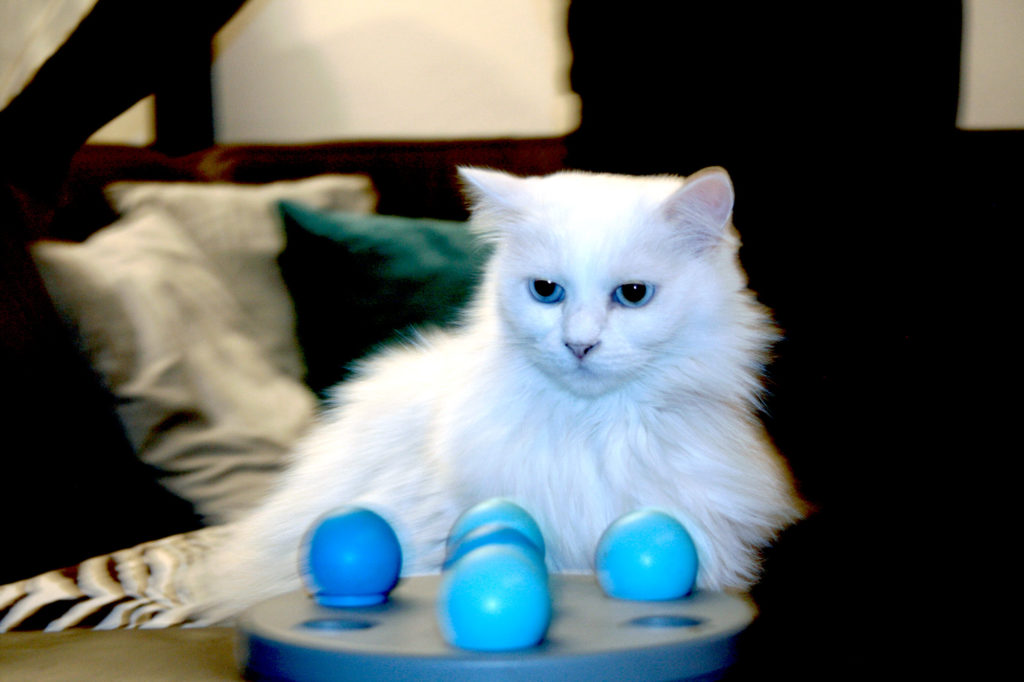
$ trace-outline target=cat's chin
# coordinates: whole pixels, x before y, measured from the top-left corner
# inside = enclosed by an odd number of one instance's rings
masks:
[[[617,392],[630,382],[622,377],[598,370],[586,364],[581,364],[569,369],[564,369],[548,374],[550,378],[564,391],[578,398],[591,399],[599,398]]]

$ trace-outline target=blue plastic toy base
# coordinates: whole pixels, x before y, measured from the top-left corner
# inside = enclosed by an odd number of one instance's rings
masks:
[[[370,595],[330,595],[321,593],[316,595],[315,599],[321,604],[328,607],[339,607],[343,608],[369,606],[382,603],[386,600],[388,595],[384,594]]]
[[[440,576],[402,579],[387,601],[375,606],[339,609],[321,606],[299,591],[262,602],[241,616],[238,623],[238,658],[244,674],[253,680],[310,681],[353,679],[364,681],[404,679],[431,680],[558,680],[702,680],[719,678],[734,661],[736,637],[752,622],[756,610],[745,596],[699,591],[679,600],[652,602],[625,601],[606,597],[591,575],[552,575],[550,585],[554,612],[547,638],[538,646],[510,652],[486,653],[458,649],[445,643],[436,620],[435,603]]]

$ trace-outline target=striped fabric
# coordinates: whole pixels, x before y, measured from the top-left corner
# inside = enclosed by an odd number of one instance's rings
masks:
[[[190,615],[189,586],[193,568],[224,534],[223,527],[210,527],[141,544],[131,548],[92,558],[72,567],[54,570],[0,587],[0,632],[32,630],[59,631],[74,628],[103,629],[150,628],[195,625]]]

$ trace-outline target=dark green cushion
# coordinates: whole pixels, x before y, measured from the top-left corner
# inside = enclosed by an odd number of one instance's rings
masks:
[[[476,242],[463,222],[332,212],[312,209],[296,202],[284,201],[277,203],[286,230],[286,246],[279,259],[282,275],[295,304],[298,338],[307,366],[306,382],[319,395],[347,376],[353,362],[397,335],[408,335],[412,327],[430,324],[445,324],[454,322],[478,280],[488,249]]]

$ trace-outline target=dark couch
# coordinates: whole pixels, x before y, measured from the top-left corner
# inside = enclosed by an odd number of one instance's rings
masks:
[[[112,398],[89,367],[83,364],[70,331],[58,318],[24,249],[26,236],[9,223],[4,231],[2,339],[4,372],[12,395],[19,396],[4,414],[6,480],[21,482],[4,499],[11,514],[5,544],[12,549],[0,570],[1,583],[198,525],[190,506],[153,483],[152,473],[137,461],[114,414]],[[467,217],[454,172],[458,164],[499,167],[526,174],[547,173],[564,167],[565,143],[559,138],[444,142],[341,143],[304,146],[216,146],[178,158],[151,150],[116,146],[86,145],[74,155],[51,220],[34,235],[79,241],[118,218],[102,191],[112,181],[130,180],[259,183],[331,173],[368,174],[378,194],[378,214],[458,220]]]

